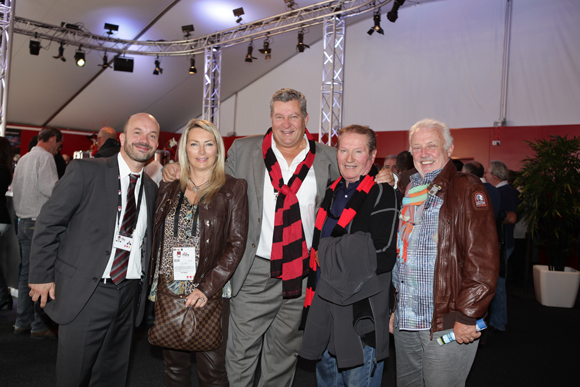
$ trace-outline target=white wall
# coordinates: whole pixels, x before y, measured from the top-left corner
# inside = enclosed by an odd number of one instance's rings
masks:
[[[374,34],[370,37],[366,32],[372,25],[372,18],[349,26],[346,33],[343,124],[365,124],[378,131],[404,130],[420,119],[428,117],[445,121],[452,127],[490,127],[500,116],[500,104],[506,0],[446,0],[403,8],[399,13],[399,19],[394,24],[385,19],[387,10],[383,10],[382,23],[385,35]],[[580,0],[513,0],[510,66],[508,79],[507,124],[512,126],[580,124],[580,45]],[[320,119],[320,91],[322,72],[322,40],[295,56],[238,93],[236,131],[238,135],[263,134],[269,126],[269,99],[278,88],[289,87],[302,91],[309,101],[310,131],[317,132]],[[222,103],[220,121],[222,134],[234,131],[234,104],[231,98]]]

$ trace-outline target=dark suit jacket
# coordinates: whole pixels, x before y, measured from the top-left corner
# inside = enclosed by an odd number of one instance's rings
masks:
[[[56,283],[56,299],[48,303],[45,308],[48,315],[59,324],[66,324],[71,322],[87,302],[97,287],[107,265],[111,251],[117,214],[118,196],[118,156],[107,158],[71,161],[63,178],[56,184],[51,197],[43,207],[36,222],[31,253],[29,283]],[[144,173],[144,190],[147,207],[147,228],[142,247],[142,265],[144,278],[148,278],[153,216],[157,185]],[[139,325],[143,315],[147,286],[142,286],[135,324]]]
[[[248,200],[249,216],[248,237],[243,258],[231,279],[232,289],[232,295],[236,296],[241,288],[253,264],[261,233],[261,219],[263,212],[263,195],[265,171],[265,165],[262,150],[263,135],[251,136],[235,140],[229,150],[225,166],[226,173],[236,178],[241,178],[246,180],[248,184]],[[315,159],[312,168],[314,168],[317,190],[315,206],[318,207],[324,197],[327,186],[340,176],[338,169],[336,155],[336,149],[317,142]],[[266,184],[272,184],[269,180]]]

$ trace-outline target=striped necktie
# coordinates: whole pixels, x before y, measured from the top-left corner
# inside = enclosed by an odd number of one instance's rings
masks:
[[[130,180],[127,193],[127,201],[123,221],[119,230],[120,235],[131,237],[136,225],[136,216],[135,189],[137,181],[140,176],[139,174],[129,174]],[[116,286],[126,278],[130,251],[117,248],[110,275]]]

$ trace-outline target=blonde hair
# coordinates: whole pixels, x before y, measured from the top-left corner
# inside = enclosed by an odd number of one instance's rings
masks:
[[[215,162],[211,169],[208,184],[203,186],[197,193],[196,202],[210,203],[217,193],[226,182],[225,167],[225,148],[221,134],[215,126],[210,121],[193,119],[188,122],[180,140],[178,150],[179,164],[181,168],[180,181],[182,192],[185,192],[190,174],[190,165],[187,153],[187,149],[188,135],[192,129],[199,128],[213,134],[216,142],[217,150],[217,157]]]

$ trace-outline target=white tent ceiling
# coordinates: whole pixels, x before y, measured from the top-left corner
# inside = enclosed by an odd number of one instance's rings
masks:
[[[53,58],[58,52],[58,43],[42,40],[42,48],[39,56],[29,55],[29,36],[15,34],[12,56],[7,118],[8,124],[45,125],[84,130],[97,130],[102,126],[111,126],[119,130],[129,114],[141,111],[149,112],[159,120],[163,131],[174,132],[183,127],[189,119],[201,115],[203,94],[203,57],[197,54],[198,75],[189,75],[189,57],[160,57],[163,74],[156,76],[152,74],[155,58],[150,56],[134,56],[134,73],[119,72],[109,69],[98,75],[103,53],[98,51],[86,52],[87,64],[83,67],[76,66],[73,59],[77,46],[65,46],[66,63]],[[183,40],[181,26],[191,24],[195,27],[193,38],[234,27],[236,22],[232,10],[240,7],[244,8],[243,22],[247,23],[283,13],[289,10],[284,0],[106,0],[97,1],[59,0],[16,0],[15,16],[55,25],[65,22],[74,24],[81,23],[84,29],[96,34],[105,35],[104,23],[120,25],[115,37],[131,40],[160,14],[164,13],[139,40]],[[242,44],[224,49],[222,59],[221,95],[222,101],[296,54],[297,34],[293,32],[275,36],[272,40],[272,59],[267,61],[256,50],[262,46],[263,40],[255,41],[254,56],[260,58],[252,63],[244,63],[247,45]],[[305,36],[305,43],[310,44],[322,38],[322,26],[309,28]],[[366,19],[371,23],[372,13],[347,19],[347,24]],[[299,7],[309,6],[321,1],[296,0]],[[408,1],[403,6],[414,5],[434,0]],[[383,15],[390,10],[390,3],[382,11]],[[384,17],[382,23],[389,23]]]

